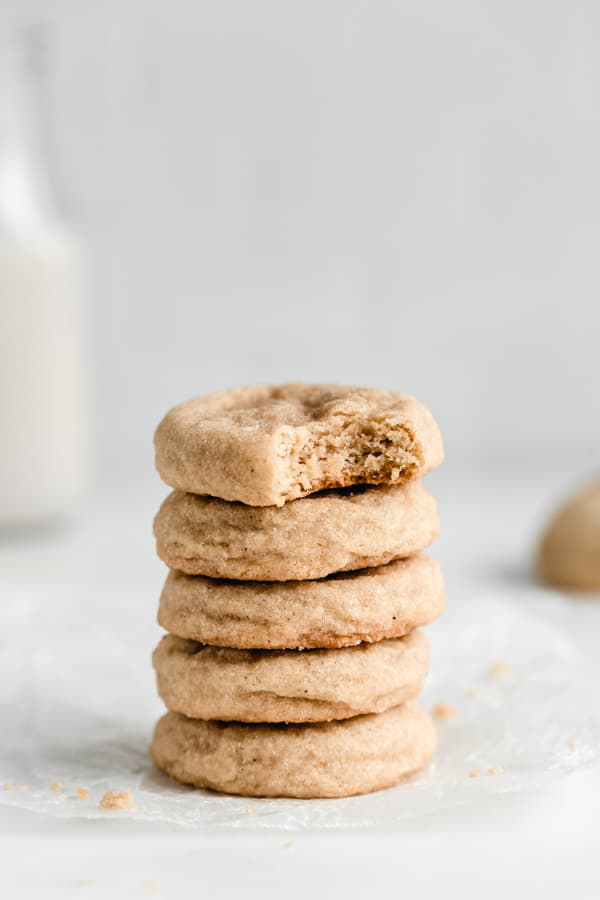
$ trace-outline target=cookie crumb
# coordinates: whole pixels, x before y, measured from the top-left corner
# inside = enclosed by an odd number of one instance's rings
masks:
[[[577,743],[574,741],[570,741],[568,745],[569,750],[573,753],[576,749],[577,751]]]
[[[289,849],[293,847],[294,842],[290,840],[284,843],[283,843],[282,847],[285,849]]]
[[[501,774],[503,770],[501,766],[495,765],[488,767],[488,775],[492,776]]]
[[[472,778],[477,778],[481,777],[482,773],[481,770],[477,769],[472,769],[469,773],[469,777]]]
[[[90,880],[84,879],[79,879],[74,882],[74,886],[77,887],[86,887],[91,886],[92,882]]]
[[[14,790],[14,784],[9,782],[8,782],[3,784],[3,790],[6,791],[10,791]]]
[[[471,698],[475,698],[479,696],[481,690],[477,687],[472,687],[466,691],[466,695]]]
[[[56,780],[57,781],[53,781],[48,785],[49,789],[55,792],[61,791],[62,787],[62,786],[61,782]]]
[[[76,788],[76,795],[79,800],[83,801],[87,801],[89,798],[89,794],[88,790],[81,787]]]
[[[439,703],[434,705],[433,712],[434,718],[438,720],[448,720],[454,718],[458,712],[454,705],[445,703]]]
[[[106,791],[103,795],[100,801],[100,809],[115,810],[138,809],[134,801],[130,791],[123,791],[119,792],[111,791]]]
[[[18,790],[21,792],[27,792],[31,789],[30,788],[28,784],[22,784],[18,786]]]
[[[257,811],[255,806],[251,805],[250,805],[245,808],[245,815],[249,816],[253,816],[255,815]]]
[[[146,882],[145,886],[145,890],[150,894],[157,895],[161,893],[161,884],[159,878],[153,878]]]
[[[496,680],[500,680],[508,677],[513,674],[513,667],[508,663],[504,661],[498,661],[491,666],[489,672],[491,677]]]

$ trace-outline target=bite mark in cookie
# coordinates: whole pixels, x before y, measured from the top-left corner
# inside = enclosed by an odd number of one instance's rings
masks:
[[[197,398],[172,409],[161,422],[155,434],[156,466],[164,482],[181,491],[209,495],[254,506],[281,506],[286,502],[327,488],[351,486],[357,484],[399,484],[421,476],[440,464],[444,456],[440,430],[426,407],[410,395],[373,389],[323,384],[289,384],[285,385],[245,387]]]

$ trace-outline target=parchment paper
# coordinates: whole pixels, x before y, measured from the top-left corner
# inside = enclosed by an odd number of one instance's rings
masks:
[[[60,817],[131,818],[198,828],[225,826],[237,828],[276,827],[281,828],[383,826],[442,807],[470,802],[481,795],[522,790],[537,786],[597,759],[600,753],[600,720],[594,695],[586,685],[580,651],[566,636],[570,605],[552,595],[512,590],[450,602],[447,614],[428,631],[432,644],[431,674],[421,701],[430,710],[436,702],[453,705],[455,717],[439,722],[440,750],[429,770],[398,787],[363,797],[324,801],[252,800],[217,795],[176,786],[149,764],[147,749],[154,721],[162,714],[148,657],[160,633],[154,622],[156,598],[77,585],[62,591],[16,586],[3,587],[0,652],[0,802]],[[136,810],[105,811],[98,805],[104,790],[131,790]],[[74,794],[79,786],[89,791],[89,800],[81,801]],[[57,780],[62,786],[55,792],[48,786]],[[469,777],[472,769],[482,772],[480,777]]]

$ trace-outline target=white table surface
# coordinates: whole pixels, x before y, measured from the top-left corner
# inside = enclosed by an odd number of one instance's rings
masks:
[[[0,806],[1,896],[7,898],[195,896],[296,897],[329,895],[403,897],[505,898],[510,891],[518,896],[597,898],[600,894],[600,768],[593,765],[541,790],[491,797],[471,805],[443,810],[381,830],[301,833],[219,831],[208,833],[126,821],[59,820]],[[435,549],[445,569],[450,604],[489,587],[507,591],[527,583],[527,560],[541,521],[572,479],[548,470],[521,474],[453,473],[448,466],[428,480],[438,499],[445,530]],[[76,526],[59,532],[0,539],[0,585],[18,582],[59,586],[76,575],[122,589],[130,584],[157,597],[164,571],[154,556],[149,524],[163,491],[157,482],[144,487],[128,485],[97,500]],[[600,601],[574,600],[568,628],[600,678],[596,649],[600,635]],[[154,616],[155,602],[150,600],[147,613]]]

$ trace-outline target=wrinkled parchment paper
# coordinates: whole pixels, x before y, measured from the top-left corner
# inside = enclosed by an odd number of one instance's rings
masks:
[[[457,714],[439,723],[440,749],[430,770],[395,788],[362,797],[323,801],[257,800],[222,796],[175,785],[149,764],[147,749],[154,720],[163,712],[155,691],[149,655],[158,638],[153,597],[76,586],[60,591],[16,585],[3,588],[0,646],[0,789],[0,802],[59,817],[128,818],[199,828],[210,826],[250,827],[275,826],[293,829],[308,827],[383,826],[443,807],[466,803],[482,795],[533,788],[594,760],[600,755],[600,715],[582,672],[580,651],[568,638],[569,603],[541,592],[513,590],[451,602],[445,616],[428,630],[432,645],[431,673],[422,700],[427,709],[438,703],[453,705]],[[98,804],[105,790],[130,790],[138,809],[103,811]],[[89,800],[79,800],[74,793],[79,786],[89,791]],[[50,790],[49,783],[59,781],[60,789]],[[469,777],[472,769],[482,772],[480,777]]]

